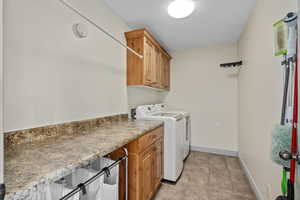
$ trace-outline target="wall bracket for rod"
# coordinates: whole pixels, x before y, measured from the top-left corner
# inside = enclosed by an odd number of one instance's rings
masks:
[[[237,61],[239,62],[224,63],[220,64],[220,67],[225,67],[223,68],[232,67],[240,66],[244,63],[242,61]]]

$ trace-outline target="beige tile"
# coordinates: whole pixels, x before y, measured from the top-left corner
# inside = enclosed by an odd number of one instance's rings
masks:
[[[233,183],[233,192],[238,195],[243,195],[241,196],[247,197],[249,198],[254,196],[254,194],[250,187],[250,185],[246,184],[237,184]]]
[[[217,187],[215,188],[210,187],[208,190],[209,200],[233,200],[233,196],[231,192],[221,190],[218,188]]]
[[[238,158],[234,157],[227,157],[225,158],[227,166],[230,171],[232,170],[236,170],[240,171],[242,170],[239,162]]]
[[[161,188],[153,200],[256,200],[248,181],[241,167],[237,158],[197,152],[192,152],[186,161],[183,173],[176,185],[163,184]]]
[[[238,194],[242,194],[245,196],[250,197],[254,195],[249,182],[245,174],[242,170],[235,169],[230,171],[230,178],[232,182],[233,186],[233,191]]]
[[[200,160],[206,162],[207,162],[210,156],[210,155],[209,153],[201,152],[191,152],[188,158],[188,160]]]
[[[209,173],[205,172],[205,171],[201,173],[199,171],[196,173],[194,173],[185,169],[180,179],[179,179],[177,184],[184,184],[190,186],[198,186],[207,185],[208,183],[209,177]]]
[[[228,170],[229,173],[232,180],[235,181],[239,181],[246,182],[244,181],[248,182],[248,180],[246,176],[244,171],[240,168],[241,169],[234,169]]]
[[[185,163],[184,170],[185,171],[197,174],[198,173],[203,174],[201,173],[205,173],[209,174],[210,172],[209,165],[206,163],[200,163],[195,162],[191,163]]]
[[[211,169],[211,172],[209,178],[209,187],[215,187],[224,190],[229,191],[233,191],[233,186],[232,181],[231,181],[229,172],[225,170],[225,171],[223,170]]]
[[[187,187],[184,191],[184,199],[193,200],[209,200],[208,195],[208,193],[205,186],[200,187],[194,186],[190,186],[192,187]]]
[[[244,196],[239,194],[233,193],[235,192],[224,191],[218,188],[208,188],[208,190],[209,200],[255,200],[257,199],[253,196]]]
[[[157,193],[154,199],[157,200],[169,200],[174,199],[174,197],[179,200],[184,198],[183,188],[176,187],[175,185],[163,184],[160,189]]]
[[[211,168],[212,168],[225,171],[226,170],[228,170],[226,163],[225,157],[217,155],[211,155],[209,158],[208,162],[210,167]]]

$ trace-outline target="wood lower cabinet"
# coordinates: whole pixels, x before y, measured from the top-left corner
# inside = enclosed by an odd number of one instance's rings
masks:
[[[143,136],[133,141],[125,146],[128,150],[129,154],[128,161],[128,184],[129,200],[150,200],[155,194],[159,187],[163,176],[163,146],[164,142],[163,137],[163,126],[159,127],[147,133]],[[119,192],[119,200],[125,200],[125,162],[121,162],[120,167]],[[117,159],[123,155],[124,155],[123,148],[120,148],[106,156],[112,159]]]
[[[156,142],[154,146],[154,187],[157,188],[158,188],[160,184],[162,179],[163,179],[163,140],[160,140]]]
[[[127,85],[140,85],[152,87],[161,89],[170,90],[170,63],[171,57],[161,46],[154,38],[146,29],[139,29],[134,31],[126,32],[125,34],[127,41],[127,45],[134,50],[140,54],[143,55],[143,59],[138,58],[137,56],[130,51],[127,51]]]
[[[140,161],[139,166],[139,174],[142,185],[140,193],[142,198],[139,199],[146,200],[147,200],[151,198],[155,189],[154,186],[154,164],[155,160],[154,156],[155,156],[152,148],[149,149],[141,155],[139,161]]]
[[[163,126],[162,126],[148,133],[139,139],[132,142],[127,146],[129,153],[129,191],[129,200],[147,200],[151,199],[156,192],[160,184],[163,177],[163,130]]]
[[[163,175],[163,126],[153,130],[137,140],[132,142],[128,145],[127,145],[129,153],[129,200],[147,200],[151,199],[156,192],[161,182]]]

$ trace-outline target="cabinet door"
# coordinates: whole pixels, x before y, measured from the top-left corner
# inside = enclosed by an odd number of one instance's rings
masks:
[[[148,150],[142,155],[142,156],[140,168],[141,172],[140,174],[142,179],[141,184],[142,182],[141,190],[142,188],[141,196],[142,194],[142,200],[150,200],[152,196],[153,192],[154,185],[153,181],[153,177],[154,171],[153,173],[154,165],[154,157],[153,150],[152,148]]]
[[[155,68],[156,62],[156,56],[155,47],[146,37],[145,40],[145,48],[144,46],[145,51],[144,56],[145,54],[144,63],[144,69],[145,75],[144,73],[145,79],[145,83],[150,86],[152,86],[156,84],[157,83],[156,76],[156,72]]]
[[[162,81],[161,74],[161,62],[162,64],[161,57],[161,53],[160,51],[156,46],[155,51],[155,59],[156,57],[155,64],[155,70],[156,80],[157,80],[155,85],[157,88],[161,88],[161,79]]]
[[[164,88],[166,89],[170,89],[170,62],[169,58],[165,57],[164,58]]]
[[[166,75],[165,81],[166,79],[166,88],[169,89],[170,89],[170,61],[171,60],[167,59],[166,70],[166,74],[165,77]]]
[[[161,181],[163,177],[163,142],[164,141],[160,140],[156,142],[154,148],[154,156],[155,160],[154,165],[154,185],[155,189],[159,186]]]
[[[151,65],[152,79],[151,86],[155,86],[157,85],[159,80],[157,74],[157,65],[156,67],[157,54],[156,49],[157,49],[152,43],[152,47],[151,51],[152,49],[151,60]]]
[[[164,56],[161,52],[161,56],[160,71],[161,75],[160,77],[161,83],[160,87],[161,86],[160,88],[165,89],[165,75],[166,77],[165,72],[166,71],[165,68]]]
[[[158,48],[157,55],[157,62],[156,66],[157,70],[157,76],[158,76],[157,80],[159,80],[157,86],[159,88],[164,89],[165,76],[164,71],[165,73],[164,62],[164,58],[163,58],[164,56],[162,52]]]
[[[139,58],[131,52],[132,51],[127,50],[127,84],[130,85],[138,85],[143,84],[143,60]],[[144,46],[143,39],[141,38],[133,38],[127,40],[127,45],[134,50],[140,54],[143,55],[143,44]]]

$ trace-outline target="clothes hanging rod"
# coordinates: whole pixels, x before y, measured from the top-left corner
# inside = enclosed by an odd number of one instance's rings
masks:
[[[121,161],[125,160],[126,162],[125,170],[126,168],[125,177],[125,192],[126,192],[125,196],[125,200],[128,200],[128,173],[128,150],[125,148],[123,148],[123,150],[125,154],[123,157],[121,157],[113,163],[107,167],[105,167],[98,173],[86,181],[82,183],[81,183],[73,190],[58,200],[67,200],[74,196],[77,193],[81,191],[84,193],[82,194],[86,194],[86,187],[102,176],[102,175],[107,174],[109,175],[110,174],[110,170],[117,166]]]
[[[141,59],[144,57],[131,48],[126,44],[118,39],[112,34],[100,26],[95,23],[94,21],[87,17],[83,14],[77,9],[75,8],[70,4],[64,0],[59,0],[63,5],[71,10],[77,14],[88,22],[102,32],[108,36],[119,44],[127,49],[137,56]]]
[[[231,67],[234,66],[232,67],[240,66],[244,63],[241,61],[236,62],[226,63],[220,64],[220,67]]]

